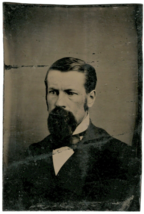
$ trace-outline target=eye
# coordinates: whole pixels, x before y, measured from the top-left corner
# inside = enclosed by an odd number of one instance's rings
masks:
[[[58,92],[55,90],[51,90],[47,93],[54,95],[58,95]]]
[[[67,91],[67,94],[71,96],[78,94],[76,93],[71,91]]]

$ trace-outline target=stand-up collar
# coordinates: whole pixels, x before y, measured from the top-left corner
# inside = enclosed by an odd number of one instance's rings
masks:
[[[89,112],[87,115],[83,120],[77,127],[73,133],[73,135],[76,135],[85,131],[88,129],[90,123]]]

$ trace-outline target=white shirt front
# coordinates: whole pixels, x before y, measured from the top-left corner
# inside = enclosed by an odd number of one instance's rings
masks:
[[[74,150],[71,148],[66,146],[64,147],[63,147],[53,150],[52,156],[53,160],[53,164],[55,173],[55,175],[57,175],[62,166],[63,166],[70,157],[74,154]],[[89,118],[89,114],[87,114],[87,115],[83,120],[77,127],[73,133],[73,135],[76,135],[83,132],[88,129],[90,119]],[[80,141],[81,141],[83,137],[81,135],[80,137]]]

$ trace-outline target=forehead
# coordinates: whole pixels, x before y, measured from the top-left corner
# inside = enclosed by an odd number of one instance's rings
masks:
[[[48,74],[48,87],[53,87],[64,88],[75,89],[79,89],[83,87],[84,89],[85,78],[85,74],[77,71],[73,71],[63,72],[56,70],[50,70]]]

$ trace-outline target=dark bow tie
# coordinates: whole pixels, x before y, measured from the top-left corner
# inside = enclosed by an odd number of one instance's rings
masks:
[[[80,140],[80,137],[83,137],[86,131],[83,132],[75,135],[73,135],[69,136],[63,139],[57,139],[54,135],[53,138],[53,143],[52,141],[53,146],[52,144],[53,149],[56,149],[61,147],[68,146],[72,148],[72,149],[76,149],[78,144]]]
[[[71,148],[76,149],[78,144],[81,140],[82,139],[79,137],[83,137],[86,131],[83,132],[75,135],[73,135],[72,134],[71,139],[70,146]]]

